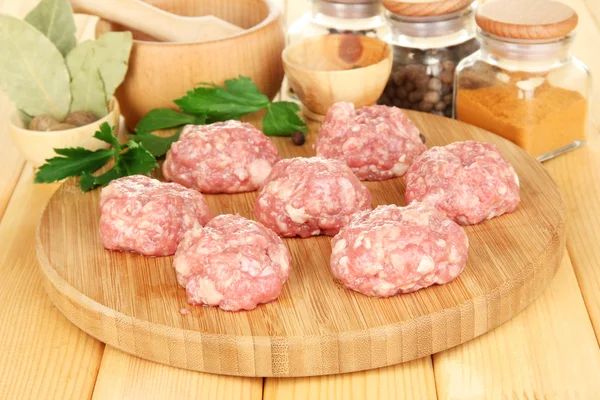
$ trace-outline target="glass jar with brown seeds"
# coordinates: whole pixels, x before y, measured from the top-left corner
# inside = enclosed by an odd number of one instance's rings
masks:
[[[405,108],[452,117],[454,76],[456,65],[464,58],[475,52],[479,46],[475,38],[474,10],[476,5],[470,0],[466,0],[446,3],[439,1],[440,5],[433,7],[432,2],[424,3],[405,3],[394,0],[384,0],[383,4],[388,10],[386,16],[390,24],[390,33],[384,38],[394,49],[394,61],[391,74],[384,92],[377,103]]]

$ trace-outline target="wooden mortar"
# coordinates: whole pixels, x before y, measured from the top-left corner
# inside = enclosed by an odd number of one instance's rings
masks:
[[[155,108],[176,108],[173,100],[182,96],[201,82],[223,84],[225,80],[243,75],[251,78],[260,90],[271,99],[279,92],[283,76],[281,53],[285,45],[285,39],[281,11],[269,0],[147,0],[146,2],[166,11],[179,15],[190,16],[212,15],[246,29],[241,33],[218,40],[190,43],[159,42],[139,32],[133,31],[134,41],[126,79],[116,92],[128,129],[132,129],[147,112]],[[97,37],[108,31],[124,31],[126,27],[100,19],[96,28]]]

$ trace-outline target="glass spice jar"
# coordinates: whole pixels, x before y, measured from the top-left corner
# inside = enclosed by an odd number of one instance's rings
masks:
[[[387,23],[381,14],[381,0],[312,0],[312,6],[310,11],[306,13],[289,27],[287,35],[288,44],[296,43],[306,38],[319,35],[344,33],[357,34],[382,38],[388,31]]]
[[[312,0],[311,10],[306,13],[289,27],[287,34],[287,45],[296,43],[310,37],[331,34],[354,34],[382,38],[388,33],[389,29],[386,21],[382,14],[381,0]],[[293,98],[297,98],[285,81],[284,86],[284,93]]]
[[[383,39],[394,48],[394,61],[389,81],[378,103],[385,105],[417,110],[450,117],[452,113],[454,73],[456,65],[464,58],[470,55],[478,49],[478,44],[475,38],[475,28],[474,17],[475,3],[471,0],[443,1],[433,1],[417,3],[401,2],[394,0],[384,0],[383,5],[387,8],[386,15],[390,25],[390,33]]]
[[[547,0],[542,1],[496,0],[484,4],[477,13],[478,35],[481,45],[481,50],[458,64],[456,78],[456,105],[454,113],[457,119],[478,126],[511,140],[541,161],[548,159],[584,144],[587,130],[590,89],[591,85],[589,72],[583,63],[569,54],[574,37],[573,31],[577,24],[577,14],[569,7],[561,3]]]

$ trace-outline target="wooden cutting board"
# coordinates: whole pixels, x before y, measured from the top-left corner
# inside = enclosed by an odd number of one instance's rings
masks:
[[[491,330],[516,315],[542,292],[554,275],[565,248],[565,206],[556,185],[541,165],[522,150],[504,139],[460,122],[410,111],[410,116],[427,138],[427,146],[443,145],[454,141],[472,139],[494,143],[515,167],[521,182],[521,202],[516,212],[467,228],[470,244],[468,264],[461,276],[451,283],[385,299],[371,298],[347,289],[334,279],[329,271],[330,238],[285,239],[293,255],[292,273],[278,300],[248,312],[231,313],[212,308],[187,305],[185,290],[177,285],[171,257],[154,258],[103,250],[98,231],[100,190],[83,194],[72,180],[66,182],[51,199],[41,219],[37,239],[37,251],[47,292],[56,307],[75,325],[105,343],[142,358],[186,369],[229,375],[274,377],[306,376],[341,373],[376,368],[408,361],[450,348]],[[214,213],[237,213],[251,219],[255,193],[233,195],[207,195],[207,200]],[[390,203],[404,205],[404,178],[366,183],[373,195],[373,206]],[[287,138],[273,138],[283,157],[314,155],[312,145],[319,125],[313,125],[306,145],[297,147]],[[182,309],[190,310],[190,314],[181,314]]]

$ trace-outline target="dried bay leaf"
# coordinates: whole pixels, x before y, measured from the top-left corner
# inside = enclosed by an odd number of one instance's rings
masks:
[[[25,21],[6,15],[0,15],[0,87],[23,113],[32,116],[47,114],[60,121],[67,115],[71,101],[68,69],[61,54],[53,43],[39,31]]]
[[[109,102],[118,87],[123,81],[127,71],[129,58],[133,42],[133,38],[131,32],[128,31],[124,32],[109,32],[101,36],[96,42],[97,46],[104,51],[97,52],[97,56],[102,56],[103,60],[99,59],[97,61],[105,89],[107,102]]]
[[[43,0],[25,17],[25,21],[32,25],[54,43],[64,57],[76,46],[76,28],[72,10],[67,0]]]
[[[104,90],[104,86],[98,70],[88,63],[85,63],[72,78],[70,86],[73,99],[71,105],[70,112],[83,110],[93,113],[94,115],[103,117],[108,113],[108,109]]]
[[[131,32],[110,32],[103,35],[98,39],[94,41],[86,41],[78,45],[67,57],[67,63],[73,80],[78,75],[78,71],[86,70],[89,75],[94,68],[99,74],[103,84],[104,89],[105,103],[108,104],[116,89],[122,82],[125,76],[127,69],[129,57],[132,45],[132,36]],[[73,98],[81,97],[80,93],[74,91],[72,86]],[[73,105],[70,111],[79,111]],[[74,100],[74,105],[79,103]],[[87,111],[93,111],[89,108]]]

